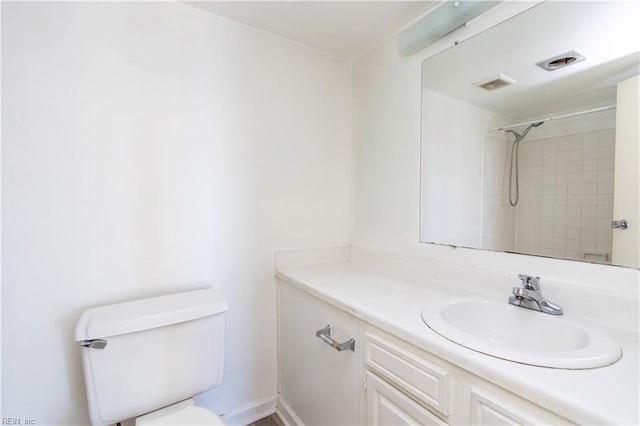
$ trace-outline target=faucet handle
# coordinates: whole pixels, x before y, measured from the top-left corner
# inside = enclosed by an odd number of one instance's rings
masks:
[[[522,281],[522,285],[525,289],[532,290],[536,291],[540,289],[540,287],[539,283],[540,277],[523,274],[518,274],[518,278]]]

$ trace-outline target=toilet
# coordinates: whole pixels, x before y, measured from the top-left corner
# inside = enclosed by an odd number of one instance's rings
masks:
[[[110,425],[134,418],[137,425],[224,425],[223,420],[211,411],[195,405],[192,396],[220,385],[223,378],[226,300],[219,290],[210,288],[132,301],[89,309],[82,314],[75,331],[75,339],[80,344],[91,425]]]

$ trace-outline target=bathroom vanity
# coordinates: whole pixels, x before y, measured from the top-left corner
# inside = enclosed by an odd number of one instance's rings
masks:
[[[437,263],[427,259],[374,253],[352,248],[348,260],[314,265],[276,268],[279,321],[279,413],[289,424],[368,424],[460,424],[638,424],[639,372],[638,363],[638,291],[606,291],[593,287],[582,288],[577,293],[575,284],[541,279],[543,289],[554,301],[564,305],[565,315],[555,318],[562,322],[570,321],[599,329],[622,349],[623,355],[614,364],[592,369],[566,369],[539,367],[505,360],[468,349],[439,335],[425,324],[420,312],[432,305],[456,298],[501,301],[512,309],[525,309],[508,305],[507,300],[518,280],[513,275]],[[350,339],[355,339],[353,351],[348,343]],[[529,311],[530,315],[548,315],[539,312]]]

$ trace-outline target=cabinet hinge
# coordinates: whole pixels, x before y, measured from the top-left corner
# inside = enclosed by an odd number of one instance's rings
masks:
[[[363,379],[363,391],[365,391],[366,393],[367,387],[367,378],[366,375]]]

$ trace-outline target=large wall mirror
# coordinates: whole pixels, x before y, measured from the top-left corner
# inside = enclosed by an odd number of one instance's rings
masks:
[[[610,2],[549,1],[542,3],[424,61],[422,71],[421,241],[425,242],[520,253],[591,262],[638,267],[640,252],[640,174],[638,88],[640,37],[640,0]]]

